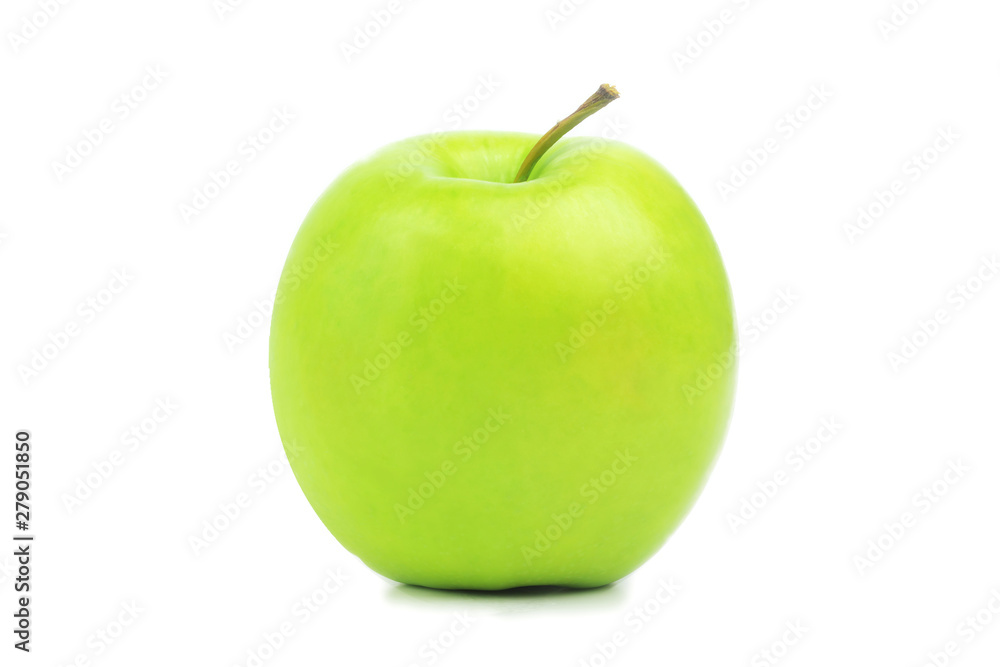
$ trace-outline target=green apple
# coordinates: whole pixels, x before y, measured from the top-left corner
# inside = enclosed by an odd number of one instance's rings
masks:
[[[655,160],[623,143],[591,138],[567,139],[553,145],[570,127],[618,95],[606,86],[542,140],[527,134],[466,132],[414,138],[387,147],[344,172],[315,203],[293,241],[277,292],[270,335],[270,377],[276,421],[296,478],[316,513],[341,544],[377,572],[399,582],[447,589],[499,589],[535,585],[595,587],[622,579],[654,554],[684,518],[706,480],[725,435],[735,390],[735,326],[730,288],[717,246],[701,214],[684,190]]]

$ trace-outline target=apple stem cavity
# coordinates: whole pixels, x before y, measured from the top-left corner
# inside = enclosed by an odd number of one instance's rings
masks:
[[[620,96],[616,88],[608,84],[602,84],[598,90],[592,95],[574,112],[564,119],[560,121],[540,139],[527,155],[516,176],[514,182],[519,183],[527,181],[534,167],[543,155],[566,134],[588,117],[602,109]]]

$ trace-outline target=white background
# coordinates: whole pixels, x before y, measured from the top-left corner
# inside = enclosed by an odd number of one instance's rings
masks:
[[[254,665],[253,651],[268,665],[767,665],[766,649],[783,665],[923,664],[955,642],[937,664],[997,665],[1000,647],[1000,585],[998,406],[1000,282],[983,264],[1000,252],[997,205],[999,5],[988,0],[906,3],[912,15],[890,32],[891,0],[662,2],[627,0],[552,2],[404,0],[386,27],[349,58],[344,48],[388,2],[249,1],[223,12],[210,0],[151,3],[104,0],[61,3],[48,19],[33,0],[7,0],[1,13],[0,267],[3,542],[11,538],[13,433],[29,428],[34,445],[33,653],[12,650],[12,547],[1,550],[3,665]],[[585,135],[623,126],[621,138],[659,159],[699,202],[727,262],[743,331],[739,394],[725,450],[696,508],[659,554],[618,585],[590,592],[471,595],[428,591],[384,581],[336,543],[310,509],[285,462],[271,410],[267,369],[267,306],[293,235],[316,196],[349,164],[390,141],[442,129],[544,131],[605,81],[618,85],[623,98],[575,131]],[[241,171],[197,216],[180,213],[230,159]],[[841,427],[801,469],[785,457],[833,418]],[[251,161],[240,145],[266,128],[276,109],[295,116]],[[190,545],[242,493],[251,501],[204,549]],[[861,207],[873,209],[898,178],[900,195],[865,229],[850,231]],[[101,126],[112,128],[69,173],[56,166]],[[953,465],[968,471],[938,483],[934,503],[917,498]],[[287,621],[294,632],[275,653],[263,643]],[[159,399],[179,406],[161,423],[148,422]],[[735,170],[753,172],[734,193],[719,193]],[[778,473],[788,478],[770,497],[753,495]],[[306,619],[294,606],[310,595],[324,602]],[[73,323],[79,328],[62,350],[46,346]],[[757,505],[755,516],[733,529],[744,499]],[[882,533],[909,512],[915,519],[895,538]],[[124,432],[151,431],[134,451],[122,442]],[[122,454],[109,477],[92,476],[116,450]],[[609,661],[599,651],[618,631],[624,640]],[[129,276],[124,290],[104,293],[116,270]],[[663,580],[681,588],[666,604],[656,599]],[[329,571],[347,579],[334,594],[322,590]],[[767,145],[774,149],[760,168],[743,162]],[[50,356],[36,375],[25,373],[37,351]],[[87,299],[109,299],[99,314],[88,315]],[[793,305],[771,310],[784,289]],[[892,362],[916,338],[905,364]],[[912,171],[925,150],[934,163]]]

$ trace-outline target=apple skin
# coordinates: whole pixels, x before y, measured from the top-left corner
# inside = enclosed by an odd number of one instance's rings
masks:
[[[692,199],[656,161],[626,144],[593,138],[565,138],[543,156],[526,183],[510,182],[537,135],[460,132],[394,143],[345,171],[314,204],[293,242],[277,291],[270,336],[270,376],[276,422],[296,478],[316,513],[340,543],[377,572],[395,581],[437,588],[493,590],[535,585],[595,587],[617,581],[651,558],[680,523],[701,490],[724,439],[734,398],[736,329],[729,283],[714,239]]]

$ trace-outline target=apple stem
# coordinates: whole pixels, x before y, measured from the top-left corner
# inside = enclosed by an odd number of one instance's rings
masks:
[[[602,84],[598,90],[590,97],[573,113],[559,122],[541,138],[528,154],[517,173],[514,182],[519,183],[527,181],[532,170],[542,156],[546,152],[567,133],[584,120],[620,97],[614,85]]]

